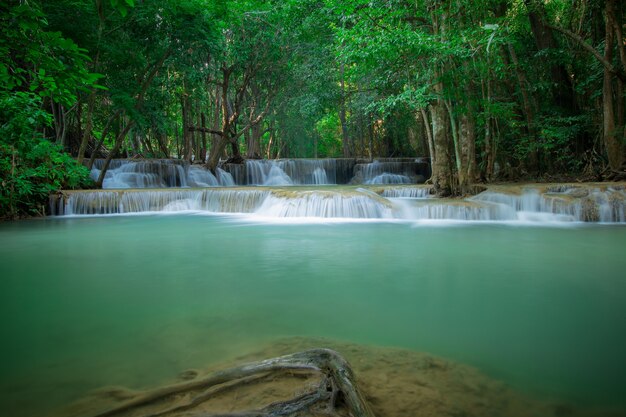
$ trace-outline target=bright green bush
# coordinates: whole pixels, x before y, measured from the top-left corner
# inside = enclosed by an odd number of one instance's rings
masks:
[[[84,167],[79,165],[57,145],[44,138],[41,132],[42,126],[49,126],[51,117],[41,106],[42,99],[35,94],[22,92],[0,94],[0,218],[12,218],[44,214],[48,205],[49,195],[56,190],[81,187],[89,183],[89,171]]]

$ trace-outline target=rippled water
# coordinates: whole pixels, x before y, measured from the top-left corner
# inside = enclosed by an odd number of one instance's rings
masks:
[[[237,355],[281,336],[322,336],[366,344],[398,346],[429,352],[479,367],[484,372],[534,396],[566,402],[625,408],[624,381],[626,366],[626,227],[618,225],[537,227],[474,223],[418,225],[403,222],[301,223],[256,223],[243,217],[181,214],[50,219],[0,224],[0,322],[2,326],[0,373],[0,408],[15,417],[40,415],[102,385],[148,386],[170,379],[180,371]]]

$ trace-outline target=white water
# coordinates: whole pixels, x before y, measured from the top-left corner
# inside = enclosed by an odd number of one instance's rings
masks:
[[[382,174],[378,175],[373,178],[369,180],[365,181],[365,184],[407,184],[411,183],[411,179],[404,175],[393,174],[387,173]]]
[[[408,161],[376,162],[365,164],[356,164],[356,159],[296,159],[274,160],[247,160],[245,164],[228,164],[216,169],[216,176],[200,165],[191,165],[181,160],[136,160],[118,159],[111,162],[103,183],[103,189],[198,187],[232,186],[239,185],[277,186],[296,185],[331,185],[351,183],[360,184],[410,184],[425,180],[423,173],[427,171],[427,163],[414,160]],[[90,176],[96,181],[100,174],[104,160],[96,160]]]
[[[538,188],[525,188],[519,195],[493,191],[487,191],[465,200],[446,200],[427,197],[429,189],[422,187],[391,187],[381,190],[382,197],[371,190],[363,189],[350,190],[242,189],[145,190],[68,192],[57,201],[52,201],[52,213],[62,215],[81,215],[153,212],[170,212],[191,210],[212,213],[234,213],[253,214],[270,218],[317,218],[427,220],[548,222],[579,222],[586,221],[610,223],[626,223],[626,192],[622,189],[609,187],[605,190],[598,188],[568,190],[556,192],[541,193]],[[406,198],[407,195],[421,198]]]
[[[385,188],[381,194],[382,197],[391,198],[431,198],[431,187],[391,187],[389,188]]]
[[[412,162],[400,161],[380,161],[376,160],[371,163],[365,164],[358,164],[355,168],[355,179],[358,179],[365,184],[407,184],[419,182],[423,182],[424,178],[418,181],[418,172],[420,163],[417,159]]]
[[[265,217],[304,217],[376,219],[392,217],[392,205],[381,198],[363,193],[344,194],[331,191],[324,192],[314,191],[294,191],[287,194],[279,190],[275,191],[264,189],[204,189],[202,190],[161,190],[157,191],[143,190],[79,192],[69,194],[56,205],[54,213],[64,215],[125,214],[129,213],[186,211],[190,210],[214,213],[252,213]]]
[[[273,186],[282,185],[320,185],[337,184],[336,175],[337,165],[336,160],[328,159],[304,159],[300,160],[247,160],[245,165],[246,175],[246,184],[251,185]]]
[[[231,186],[235,185],[232,175],[224,170],[217,169],[217,178],[209,171],[202,166],[194,165],[189,165],[181,161],[173,160],[112,160],[104,178],[102,185],[103,189],[155,188],[170,188]],[[96,160],[90,175],[94,181],[98,179],[105,160]]]
[[[499,220],[503,217],[510,217],[513,212],[518,219],[527,219],[541,221],[547,218],[559,221],[597,221],[607,223],[626,223],[626,192],[623,188],[613,187],[608,187],[604,190],[599,188],[565,187],[554,189],[548,188],[547,192],[541,193],[537,188],[524,188],[520,194],[513,194],[490,191],[486,191],[467,200],[477,203],[487,204],[497,208],[498,214],[494,220]]]
[[[271,194],[266,198],[261,206],[255,213],[263,217],[284,218],[301,217],[367,219],[379,219],[392,218],[392,207],[379,202],[367,195],[350,195],[346,196],[339,193],[329,192],[321,194],[314,192],[304,192],[295,197],[277,197]]]

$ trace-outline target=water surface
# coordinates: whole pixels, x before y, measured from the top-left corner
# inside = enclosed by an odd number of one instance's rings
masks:
[[[535,227],[477,223],[455,224],[384,222],[327,223],[259,223],[241,217],[180,214],[50,219],[0,224],[0,319],[3,337],[0,349],[0,408],[17,417],[40,415],[102,385],[149,386],[172,379],[181,369],[196,368],[255,349],[258,345],[283,336],[320,336],[371,345],[404,347],[427,352],[469,364],[533,396],[584,405],[626,407],[624,380],[626,369],[626,227],[617,225],[572,225],[556,227]]]

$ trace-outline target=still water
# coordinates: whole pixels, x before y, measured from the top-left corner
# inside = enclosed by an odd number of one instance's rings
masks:
[[[0,409],[15,417],[41,415],[103,385],[146,387],[170,380],[179,372],[254,350],[255,346],[283,336],[318,336],[371,345],[404,347],[431,353],[478,367],[481,371],[531,395],[576,404],[626,408],[626,227],[617,225],[528,226],[475,223],[454,224],[385,222],[301,223],[262,223],[241,217],[181,214],[50,219],[0,224],[0,322],[2,330],[0,372]]]

